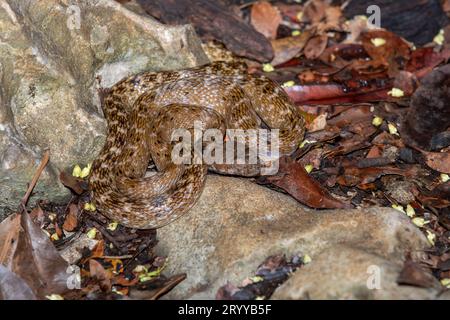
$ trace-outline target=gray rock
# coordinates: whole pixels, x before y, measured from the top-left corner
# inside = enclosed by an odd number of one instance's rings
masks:
[[[312,259],[311,264],[296,271],[295,276],[276,292],[274,298],[303,298],[308,295],[314,298],[428,298],[436,296],[438,291],[396,286],[395,280],[402,267],[406,251],[419,252],[429,245],[419,229],[412,224],[406,215],[390,208],[377,208],[358,210],[336,210],[318,211],[305,208],[289,196],[271,190],[244,179],[209,175],[205,189],[199,201],[190,212],[173,223],[158,230],[159,241],[159,253],[168,256],[167,273],[187,272],[187,279],[168,294],[167,299],[203,299],[214,298],[218,288],[228,281],[238,286],[246,277],[252,276],[258,265],[271,255],[283,253],[288,256],[296,254],[308,254]],[[369,277],[366,269],[372,265],[381,267],[381,290],[368,290],[366,284]]]
[[[34,200],[44,197],[54,201],[62,200],[69,192],[58,182],[58,173],[78,163],[83,164],[91,162],[103,145],[106,128],[99,102],[98,88],[110,86],[125,76],[145,70],[177,69],[207,63],[207,58],[201,48],[200,42],[191,26],[165,26],[140,13],[135,13],[112,0],[104,0],[67,2],[62,0],[34,1],[20,0],[1,0],[0,13],[0,127],[0,221],[5,208],[15,208],[37,166],[43,150],[50,148],[51,159],[35,190]]]
[[[401,256],[389,258],[381,256],[366,249],[337,244],[323,251],[314,257],[311,263],[301,269],[277,289],[271,299],[368,299],[375,300],[390,299],[436,299],[440,285],[436,278],[433,288],[420,288],[396,284],[397,278],[402,269]]]

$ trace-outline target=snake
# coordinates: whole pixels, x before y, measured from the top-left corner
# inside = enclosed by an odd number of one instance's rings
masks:
[[[154,229],[162,227],[181,217],[191,209],[202,194],[208,171],[224,174],[249,177],[259,175],[264,162],[253,163],[209,164],[198,161],[187,163],[175,163],[171,157],[176,143],[171,136],[175,129],[184,129],[191,134],[196,122],[202,132],[210,129],[216,130],[223,141],[227,141],[229,129],[245,130],[254,129],[279,130],[279,155],[290,155],[297,149],[305,134],[305,121],[301,114],[280,85],[265,76],[248,74],[244,63],[219,61],[196,67],[172,71],[144,72],[126,77],[101,93],[102,108],[107,124],[106,142],[92,164],[89,180],[91,198],[98,211],[107,217],[127,227],[139,229]],[[156,170],[149,172],[149,164],[153,164]],[[195,158],[196,154],[192,150],[188,150],[189,155]],[[245,148],[250,147],[250,142],[245,140]]]

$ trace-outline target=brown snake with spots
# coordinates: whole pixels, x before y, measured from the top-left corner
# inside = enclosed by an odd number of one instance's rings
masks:
[[[193,206],[201,194],[208,169],[221,173],[246,176],[258,176],[261,164],[212,164],[176,164],[171,161],[171,154],[174,144],[170,137],[174,129],[184,128],[192,132],[194,120],[199,122],[202,129],[219,129],[225,139],[225,129],[279,129],[279,155],[289,155],[297,148],[304,135],[304,120],[296,107],[292,104],[282,88],[266,77],[258,77],[246,74],[242,65],[237,63],[215,62],[209,65],[178,71],[146,72],[123,79],[105,92],[103,99],[103,109],[108,125],[107,139],[103,148],[93,164],[89,181],[93,199],[99,211],[115,221],[129,227],[145,229],[161,227],[180,217]],[[151,176],[145,176],[148,166],[152,162],[156,165],[157,173]]]

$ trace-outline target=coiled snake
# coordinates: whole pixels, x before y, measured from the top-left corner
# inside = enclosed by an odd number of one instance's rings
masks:
[[[173,130],[183,128],[192,131],[194,122],[200,123],[202,129],[219,129],[225,138],[225,129],[279,129],[279,150],[281,155],[291,154],[298,146],[304,136],[304,120],[282,88],[266,77],[258,77],[246,74],[241,63],[214,62],[208,65],[179,71],[146,72],[123,79],[104,93],[102,106],[108,125],[107,139],[103,148],[93,163],[89,183],[93,199],[99,211],[110,218],[128,227],[144,229],[161,227],[180,217],[193,206],[201,194],[205,181],[208,168],[220,173],[248,176],[258,175],[259,164],[216,164],[209,165],[194,162],[190,164],[175,164],[171,159],[174,142],[170,141]],[[145,176],[150,161],[156,165],[157,173],[151,176]]]

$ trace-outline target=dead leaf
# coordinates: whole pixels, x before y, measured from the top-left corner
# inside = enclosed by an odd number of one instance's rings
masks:
[[[95,246],[92,250],[91,253],[90,258],[100,258],[104,256],[104,252],[105,246],[104,240],[100,240]]]
[[[302,165],[286,157],[280,158],[280,167],[277,175],[265,178],[267,181],[284,190],[300,202],[308,206],[315,208],[349,208],[352,206],[332,197],[326,189],[325,189],[308,174]]]
[[[403,268],[397,279],[397,283],[403,285],[409,285],[426,288],[431,288],[436,286],[436,280],[431,273],[427,272],[416,262],[410,259],[407,259],[404,264]]]
[[[37,225],[41,225],[43,223],[45,216],[44,212],[40,206],[39,205],[32,209],[32,210],[30,213],[30,217]]]
[[[78,221],[78,207],[76,204],[72,203],[69,207],[69,212],[66,216],[63,226],[62,226],[65,231],[72,232],[77,227]]]
[[[305,6],[303,12],[303,17],[302,21],[310,22],[313,25],[317,24],[323,20],[325,18],[326,12],[328,5],[325,1],[321,0],[318,0],[314,1],[308,1],[308,2]]]
[[[327,46],[328,40],[328,36],[326,35],[319,35],[311,38],[307,43],[303,51],[307,59],[315,59],[317,58],[323,53]]]
[[[45,296],[51,294],[62,294],[68,291],[67,282],[70,274],[66,273],[68,265],[62,258],[45,233],[37,226],[32,221],[27,213],[11,215],[0,224],[0,264],[4,265],[7,269],[25,281],[32,291],[34,295],[40,299],[45,299]]]
[[[36,296],[26,282],[15,274],[2,265],[0,263],[0,300],[37,300]]]
[[[342,12],[340,7],[334,6],[330,6],[326,8],[325,13],[325,22],[322,24],[318,26],[318,30],[324,32],[328,31],[329,30],[341,30],[341,24]]]
[[[362,185],[370,183],[376,180],[382,176],[391,174],[400,175],[409,178],[415,177],[419,171],[419,166],[409,165],[411,166],[404,166],[403,168],[399,168],[395,166],[373,167],[368,168],[348,167],[345,168],[343,174],[337,178],[337,182],[342,185],[349,186],[355,186],[360,184]]]
[[[397,75],[394,81],[394,88],[396,88],[401,89],[404,93],[405,96],[411,96],[417,88],[419,83],[417,77],[412,73],[405,71],[400,71]]]
[[[312,122],[307,125],[307,128],[308,132],[313,132],[317,131],[322,130],[326,127],[327,123],[327,112],[316,117]]]
[[[286,17],[292,21],[297,22],[301,22],[298,20],[299,14],[303,10],[303,6],[298,4],[294,4],[288,3],[290,4],[286,4],[279,2],[276,3],[277,7],[280,11],[283,17]]]
[[[252,6],[251,13],[251,23],[256,30],[264,35],[267,39],[275,39],[277,34],[277,30],[279,25],[282,20],[281,14],[277,8],[273,6],[267,1],[261,1],[256,3]]]
[[[62,171],[61,173],[60,171],[60,177],[59,177],[62,184],[73,191],[77,194],[79,195],[83,193],[86,189],[88,189],[83,186],[83,181],[74,177],[71,175]]]
[[[382,64],[388,69],[388,73],[390,77],[395,77],[397,74],[404,66],[410,58],[411,50],[407,42],[400,37],[391,32],[384,30],[377,30],[379,29],[361,33],[361,40],[366,51],[374,62]],[[384,44],[380,45],[375,44],[377,39],[384,41]]]
[[[427,165],[434,170],[438,171],[438,172],[450,174],[450,152],[428,152],[421,150],[423,155],[425,156],[426,162]]]
[[[112,276],[111,272],[108,271],[104,269],[104,268],[99,262],[94,259],[90,259],[89,262],[89,271],[91,276],[99,281],[101,286],[101,289],[105,291],[110,291],[112,286],[111,281]]]
[[[296,56],[301,53],[305,45],[310,37],[310,32],[306,31],[298,36],[294,36],[277,39],[271,41],[274,52],[274,58],[271,62],[271,65],[277,66],[286,62],[290,60]]]
[[[424,77],[430,73],[433,69],[444,61],[450,59],[450,49],[445,49],[440,52],[435,52],[433,47],[426,47],[422,48],[418,48],[411,53],[411,57],[406,66],[406,70],[413,73],[419,79]]]
[[[354,125],[362,122],[364,123],[371,122],[373,117],[373,113],[372,113],[369,105],[356,105],[351,108],[345,110],[338,115],[333,118],[328,120],[328,124],[331,125],[336,126],[342,129],[345,127]]]

